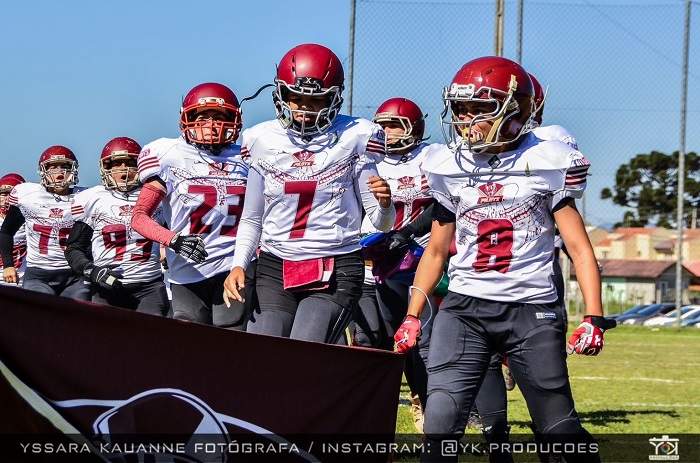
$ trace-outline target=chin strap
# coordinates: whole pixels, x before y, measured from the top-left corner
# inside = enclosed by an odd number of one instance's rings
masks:
[[[509,84],[508,96],[504,102],[504,106],[499,117],[495,120],[486,138],[485,143],[492,143],[498,134],[508,103],[517,87],[517,81],[515,75],[511,75],[511,80]]]

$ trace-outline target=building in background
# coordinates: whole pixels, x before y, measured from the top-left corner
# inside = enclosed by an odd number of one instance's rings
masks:
[[[674,301],[676,293],[677,230],[661,228],[619,228],[609,232],[599,227],[589,227],[588,234],[596,255],[603,268],[602,277],[602,294],[605,312],[610,314],[617,313],[638,304],[647,304]],[[682,265],[683,304],[700,301],[700,229],[684,230],[683,243],[681,251]],[[568,294],[570,310],[575,313],[583,313],[582,300],[576,279],[575,269],[571,267]]]

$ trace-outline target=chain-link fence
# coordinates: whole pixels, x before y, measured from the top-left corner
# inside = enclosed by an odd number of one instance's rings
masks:
[[[656,150],[669,154],[681,148],[681,113],[685,17],[686,9],[684,0],[601,4],[594,0],[538,2],[524,0],[522,12],[521,64],[549,89],[543,123],[563,125],[576,136],[581,150],[592,163],[586,197],[579,206],[588,223],[609,229],[623,219],[624,209],[599,196],[604,187],[614,188],[616,169],[636,155]],[[388,98],[401,96],[414,100],[428,114],[427,131],[433,142],[444,142],[440,125],[442,107],[441,92],[462,65],[473,58],[494,54],[496,1],[404,1],[356,0],[352,111],[354,115],[371,118],[378,105]],[[700,36],[700,4],[694,0],[692,8],[689,60],[686,152],[700,151]],[[518,0],[505,1],[504,56],[516,60],[518,51]]]

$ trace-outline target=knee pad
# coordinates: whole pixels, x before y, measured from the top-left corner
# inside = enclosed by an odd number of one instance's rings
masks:
[[[454,399],[448,392],[441,390],[435,390],[430,393],[425,406],[424,419],[424,431],[425,435],[432,439],[440,439],[454,434],[459,431],[457,424],[459,420],[459,411],[456,403]],[[462,426],[461,432],[465,431]]]
[[[190,322],[199,322],[192,314],[186,311],[179,311],[179,310],[173,312],[173,319],[180,320],[182,320]]]
[[[571,416],[551,425],[540,431],[540,435],[545,441],[554,442],[561,440],[563,440],[557,437],[560,436],[565,440],[570,440],[573,438],[577,441],[592,441],[592,437],[590,435],[583,427],[580,422],[579,418],[575,416]],[[579,436],[584,436],[584,439],[579,439]]]
[[[363,347],[367,347],[371,348],[376,346],[373,345],[373,340],[368,334],[363,331],[359,331],[355,330],[353,336],[353,344],[357,346]]]

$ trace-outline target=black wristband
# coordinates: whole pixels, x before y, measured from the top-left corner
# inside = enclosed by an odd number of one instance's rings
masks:
[[[606,319],[604,316],[586,315],[585,314],[584,319],[589,319],[592,325],[604,330],[611,329],[617,326],[616,320],[612,319]]]

